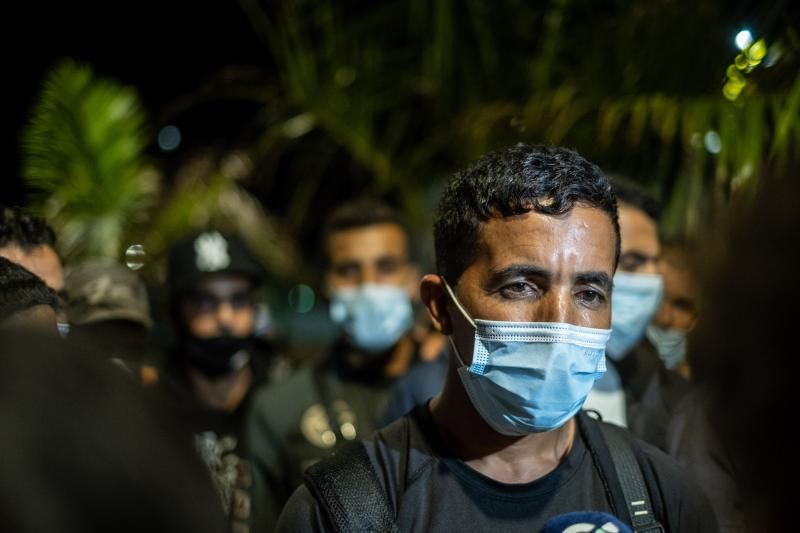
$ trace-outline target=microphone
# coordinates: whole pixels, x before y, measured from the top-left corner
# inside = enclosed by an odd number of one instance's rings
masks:
[[[633,533],[633,530],[616,517],[608,513],[595,511],[578,511],[554,516],[554,517],[547,521],[541,531],[541,533]]]

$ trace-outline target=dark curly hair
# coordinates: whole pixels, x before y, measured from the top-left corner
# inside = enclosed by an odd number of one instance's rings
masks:
[[[51,289],[38,277],[23,267],[3,257],[0,257],[0,321],[4,321],[16,314],[38,305],[48,305],[55,310],[59,310],[59,302],[57,294]]]
[[[447,185],[440,200],[434,222],[434,240],[438,273],[454,285],[476,256],[481,226],[491,218],[512,216],[532,211],[548,215],[561,215],[570,211],[577,204],[598,208],[610,216],[616,236],[616,261],[619,257],[619,228],[615,193],[602,171],[598,167],[575,152],[564,148],[520,143],[512,147],[484,156],[467,168],[455,174]]]
[[[48,245],[52,247],[55,245],[55,234],[52,228],[43,220],[26,214],[18,208],[0,206],[0,247],[15,244],[24,250],[28,250],[41,245]]]

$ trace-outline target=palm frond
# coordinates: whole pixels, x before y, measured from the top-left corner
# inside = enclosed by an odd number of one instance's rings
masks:
[[[145,125],[146,119],[135,91],[110,80],[98,79],[89,67],[66,60],[53,69],[47,77],[29,124],[23,134],[23,174],[27,182],[37,193],[38,209],[58,230],[61,253],[68,258],[83,255],[119,256],[123,236],[131,227],[144,220],[158,193],[158,175],[143,155],[148,139]]]

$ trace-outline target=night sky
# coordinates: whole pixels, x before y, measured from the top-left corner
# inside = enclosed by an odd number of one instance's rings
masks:
[[[212,78],[224,67],[230,65],[255,66],[267,74],[271,72],[269,55],[235,1],[117,0],[110,2],[78,0],[70,2],[21,2],[4,4],[3,9],[4,91],[1,134],[3,154],[0,170],[3,176],[2,202],[8,204],[25,204],[28,192],[20,180],[20,134],[48,69],[67,56],[88,64],[99,74],[136,87],[156,128],[161,126],[159,119],[172,101]],[[184,133],[184,145],[201,145],[230,134],[253,111],[246,106],[229,104],[226,109],[214,109],[213,130],[209,127],[210,120],[199,120]]]

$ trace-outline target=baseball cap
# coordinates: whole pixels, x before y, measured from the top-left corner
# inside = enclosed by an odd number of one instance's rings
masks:
[[[170,249],[168,255],[167,282],[171,291],[178,292],[194,287],[201,279],[211,274],[238,274],[257,284],[263,279],[265,272],[239,237],[214,230],[193,233],[175,243]]]
[[[152,326],[149,303],[145,286],[136,274],[121,264],[107,258],[91,258],[68,268],[65,278],[65,287],[67,294],[67,316],[72,325],[82,325],[111,320],[126,320],[143,325],[148,328]]]

